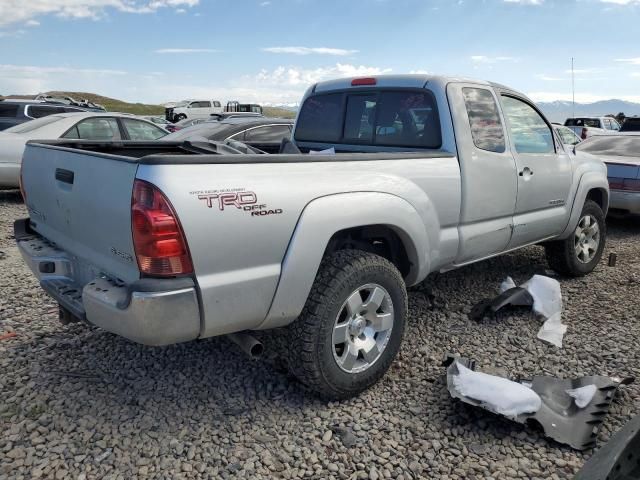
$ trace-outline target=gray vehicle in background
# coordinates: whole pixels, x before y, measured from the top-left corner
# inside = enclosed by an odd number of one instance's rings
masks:
[[[604,164],[593,155],[569,156],[549,123],[530,100],[510,88],[482,81],[423,75],[408,75],[333,80],[312,85],[303,98],[287,155],[234,154],[227,146],[208,142],[126,142],[112,143],[65,141],[28,143],[21,176],[30,218],[15,222],[15,237],[21,253],[45,290],[60,303],[63,320],[82,319],[142,344],[161,345],[247,331],[287,327],[288,342],[286,354],[292,372],[314,391],[328,398],[349,398],[374,384],[390,366],[400,347],[407,319],[407,286],[415,285],[432,272],[442,272],[543,241],[550,266],[564,275],[579,276],[591,272],[600,260],[605,243],[609,191]]]
[[[640,214],[640,132],[638,133],[629,133],[622,135],[604,135],[591,138],[576,147],[578,151],[596,155],[603,160],[607,167],[610,190],[610,208],[612,212],[630,214]]]

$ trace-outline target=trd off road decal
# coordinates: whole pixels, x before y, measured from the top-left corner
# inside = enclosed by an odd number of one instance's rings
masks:
[[[221,211],[227,211],[230,209],[238,209],[255,217],[282,214],[283,210],[279,208],[274,209],[263,203],[258,203],[258,198],[256,193],[242,188],[232,188],[228,189],[221,189],[198,191],[189,192],[193,195],[197,195],[198,200],[202,201],[208,208],[217,209]]]

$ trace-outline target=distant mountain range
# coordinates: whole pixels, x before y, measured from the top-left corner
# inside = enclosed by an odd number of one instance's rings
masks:
[[[575,116],[603,116],[609,114],[616,115],[622,111],[626,116],[640,116],[640,103],[612,99],[589,103],[575,103],[575,114],[571,101],[536,102],[538,106],[550,121],[563,123],[568,118]]]

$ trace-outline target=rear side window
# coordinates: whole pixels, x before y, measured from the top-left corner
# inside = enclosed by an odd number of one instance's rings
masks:
[[[18,111],[18,105],[16,104],[4,104],[0,102],[0,117],[7,118],[13,118],[17,117]]]
[[[504,132],[495,98],[489,90],[480,88],[463,88],[462,91],[468,116],[473,140],[476,147],[480,149],[498,153],[503,153],[506,149]]]
[[[63,138],[78,138],[86,140],[99,140],[103,141],[120,140],[121,138],[117,120],[113,118],[90,118],[80,122],[66,133]]]
[[[325,94],[308,98],[301,109],[295,134],[296,140],[324,143],[361,144],[384,146],[416,148],[439,148],[441,144],[441,133],[435,100],[428,90],[410,90],[394,91],[390,90],[362,93],[352,92]]]
[[[54,114],[65,113],[65,108],[61,107],[44,106],[34,105],[30,105],[27,110],[27,115],[33,118],[41,118],[50,115]]]

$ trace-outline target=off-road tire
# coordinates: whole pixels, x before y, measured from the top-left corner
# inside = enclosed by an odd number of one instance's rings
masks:
[[[587,274],[594,270],[602,256],[606,241],[606,226],[604,213],[598,204],[591,200],[586,200],[580,215],[580,219],[587,215],[591,215],[597,222],[600,234],[599,243],[594,256],[588,263],[584,263],[579,260],[575,248],[575,234],[573,231],[568,238],[561,240],[549,242],[545,244],[545,251],[548,264],[553,270],[563,275],[574,277],[579,277]]]
[[[407,298],[406,287],[401,274],[393,264],[381,256],[358,250],[341,250],[325,257],[322,262],[302,313],[288,328],[289,370],[297,379],[324,398],[336,400],[352,397],[369,388],[383,376],[390,366],[399,350],[404,332],[407,312]],[[332,334],[336,319],[347,297],[360,287],[372,283],[379,285],[386,289],[393,304],[394,322],[386,346],[378,359],[364,371],[356,373],[347,373],[340,368],[334,356]]]
[[[183,120],[187,118],[188,117],[184,114],[179,114],[174,118],[176,119],[174,123],[176,123]]]

